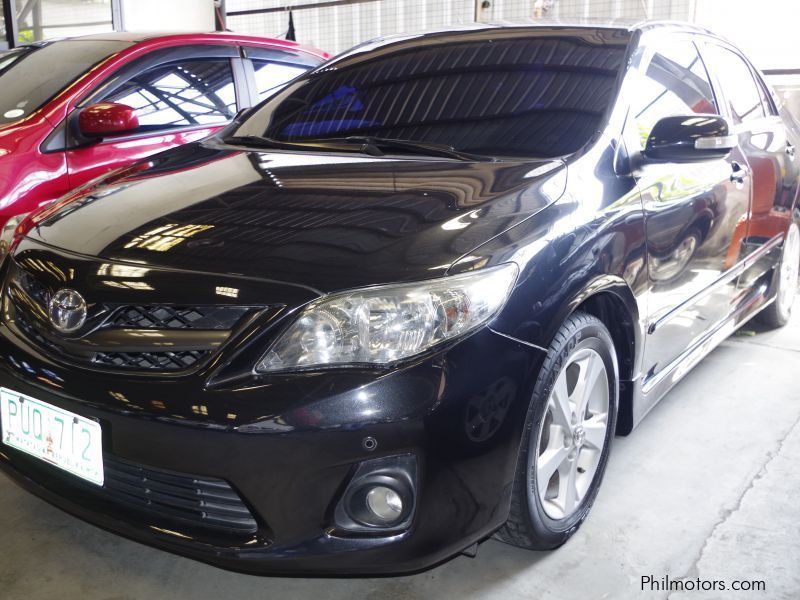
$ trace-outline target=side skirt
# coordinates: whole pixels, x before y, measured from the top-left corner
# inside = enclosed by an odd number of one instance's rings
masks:
[[[637,425],[664,395],[672,389],[686,374],[723,341],[772,303],[775,299],[770,290],[771,286],[772,272],[753,288],[750,298],[728,317],[722,321],[695,344],[687,350],[666,367],[651,377],[644,379],[633,403],[632,429]]]

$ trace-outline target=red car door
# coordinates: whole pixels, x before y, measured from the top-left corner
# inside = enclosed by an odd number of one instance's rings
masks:
[[[68,172],[72,188],[116,168],[167,149],[207,137],[229,122],[242,105],[244,82],[238,48],[234,46],[199,45],[177,47],[153,53],[124,67],[75,107],[68,118],[68,135],[76,136],[67,152]],[[108,136],[101,139],[81,139],[78,120],[81,111],[92,104],[112,102],[133,107],[140,123],[138,129],[119,135]]]

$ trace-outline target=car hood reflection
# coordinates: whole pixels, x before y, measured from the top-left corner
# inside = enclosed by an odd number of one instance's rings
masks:
[[[51,215],[29,234],[52,246],[85,255],[140,265],[250,276],[306,285],[324,291],[388,281],[420,279],[442,275],[449,265],[478,246],[556,201],[565,190],[566,166],[559,160],[528,160],[493,162],[472,162],[403,156],[378,158],[354,154],[330,154],[240,151],[209,143],[188,146],[157,156],[148,170],[113,177],[114,193],[97,201],[78,200]],[[96,196],[104,193],[102,184],[90,193]]]

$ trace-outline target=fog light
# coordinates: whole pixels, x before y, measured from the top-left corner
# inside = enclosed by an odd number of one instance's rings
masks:
[[[367,504],[371,512],[383,521],[390,523],[400,518],[403,512],[403,503],[401,498],[398,493],[388,487],[380,486],[375,486],[367,494],[366,498]]]
[[[401,531],[410,527],[416,508],[417,482],[417,459],[412,453],[363,461],[358,464],[334,509],[333,522],[335,531],[352,533],[383,534]]]

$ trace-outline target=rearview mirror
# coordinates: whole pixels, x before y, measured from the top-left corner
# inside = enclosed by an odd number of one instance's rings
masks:
[[[84,108],[79,115],[79,128],[82,135],[93,137],[125,133],[136,130],[139,126],[138,118],[133,108],[124,104],[112,103],[97,103]]]
[[[726,157],[738,143],[737,135],[729,133],[729,126],[725,119],[717,115],[696,115],[663,117],[655,124],[647,141],[643,155],[648,161],[659,162],[694,162]]]

